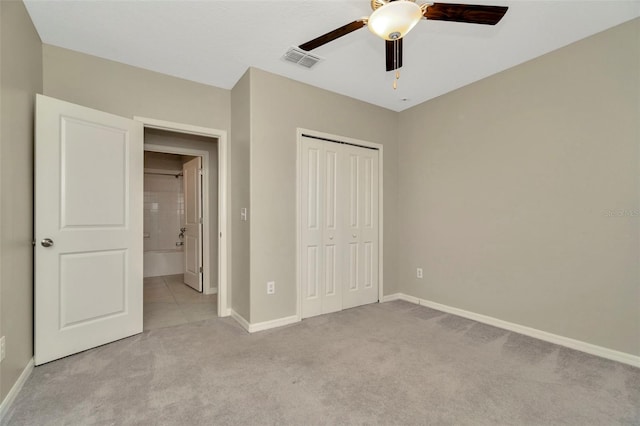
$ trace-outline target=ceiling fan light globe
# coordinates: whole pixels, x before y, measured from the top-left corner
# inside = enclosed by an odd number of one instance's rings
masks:
[[[393,40],[404,37],[423,17],[422,9],[415,2],[408,0],[396,0],[388,3],[375,10],[368,19],[368,27],[373,33],[386,40]]]

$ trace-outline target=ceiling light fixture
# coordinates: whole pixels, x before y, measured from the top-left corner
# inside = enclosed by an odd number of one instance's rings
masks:
[[[424,10],[412,0],[396,0],[389,2],[378,8],[372,13],[368,19],[368,27],[373,33],[386,40],[397,40],[403,37],[423,18]]]
[[[368,27],[372,32],[385,40],[393,42],[392,52],[393,60],[396,64],[400,57],[400,49],[399,42],[424,16],[427,4],[422,7],[416,4],[414,0],[391,0],[385,3],[381,0],[372,0],[372,7],[374,11],[368,19],[367,23]],[[393,85],[393,90],[397,89],[398,81],[400,74],[399,69],[396,69]]]

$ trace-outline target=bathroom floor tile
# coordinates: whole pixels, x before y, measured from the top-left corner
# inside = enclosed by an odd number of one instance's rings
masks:
[[[165,280],[161,277],[148,277],[143,279],[143,284],[145,288],[150,287],[165,287],[166,285]]]
[[[217,317],[217,294],[205,295],[194,290],[182,282],[184,277],[180,274],[161,277],[144,278],[144,298],[143,321],[144,330],[149,330],[173,326]]]
[[[167,285],[177,284],[184,285],[183,278],[183,274],[176,274],[178,275],[173,275],[163,276],[164,280]]]
[[[201,303],[188,303],[184,304],[179,305],[182,311],[186,317],[189,321],[197,321],[214,318],[217,316],[217,307],[215,304]]]
[[[144,294],[143,299],[145,303],[150,302],[175,302],[175,299],[171,291],[165,286],[155,286],[157,285],[147,286],[145,284],[144,290]]]

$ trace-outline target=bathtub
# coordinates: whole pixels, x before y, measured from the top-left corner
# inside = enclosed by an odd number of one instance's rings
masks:
[[[143,274],[145,278],[159,276],[180,274],[184,273],[184,253],[182,249],[173,249],[171,250],[167,250],[145,251],[143,254]]]

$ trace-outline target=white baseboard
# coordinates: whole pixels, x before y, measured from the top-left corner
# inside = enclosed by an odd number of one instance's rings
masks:
[[[250,324],[248,332],[252,332],[251,333],[279,327],[296,323],[301,321],[297,315],[292,315],[294,316],[285,317],[263,322]]]
[[[231,309],[231,317],[235,319],[242,327],[250,333],[252,333],[266,330],[296,323],[302,320],[296,315],[258,323],[250,323],[243,317],[236,312]]]
[[[612,360],[640,368],[640,356],[618,351],[567,337],[551,333],[484,315],[445,305],[424,299],[418,298],[401,293],[397,293],[383,298],[383,302],[398,300],[402,300],[459,316],[504,329],[583,352],[593,355]]]
[[[395,294],[387,295],[382,295],[384,296],[380,299],[380,303],[390,302],[391,301],[400,300],[400,293],[393,293]]]
[[[230,316],[240,324],[246,331],[250,331],[250,325],[248,321],[234,310],[230,308]]]
[[[4,420],[15,400],[20,391],[32,372],[34,367],[34,361],[32,357],[29,361],[23,370],[17,381],[14,384],[5,398],[0,405],[0,424],[4,424]]]
[[[420,304],[420,299],[412,296],[407,295],[403,293],[396,293],[389,295],[383,296],[383,298],[380,302],[387,302],[397,300],[401,300],[416,304]]]

